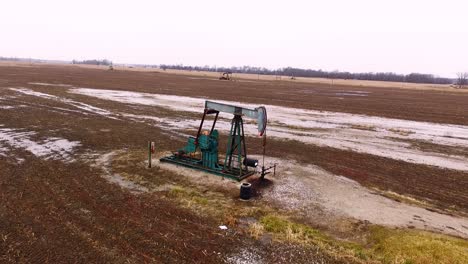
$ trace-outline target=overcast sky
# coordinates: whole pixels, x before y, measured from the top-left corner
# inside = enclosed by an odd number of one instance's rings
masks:
[[[427,1],[379,0],[263,1],[258,0],[166,1],[134,0],[130,1],[82,0],[78,1],[40,0],[5,0],[1,2],[0,29],[0,56],[28,57],[64,60],[106,58],[118,63],[171,64],[233,66],[247,65],[274,68],[289,66],[305,68],[362,72],[388,71],[401,73],[420,72],[452,77],[459,71],[468,71],[468,1],[456,0]]]

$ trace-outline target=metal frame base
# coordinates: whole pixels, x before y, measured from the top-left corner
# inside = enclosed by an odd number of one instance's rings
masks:
[[[159,160],[162,162],[166,162],[175,164],[190,168],[196,169],[202,171],[210,173],[227,178],[239,181],[254,174],[256,171],[246,171],[241,174],[239,169],[234,168],[229,171],[223,171],[223,165],[218,164],[220,170],[216,169],[207,168],[201,165],[202,161],[199,159],[185,156],[177,155],[172,155],[170,156],[164,157]]]

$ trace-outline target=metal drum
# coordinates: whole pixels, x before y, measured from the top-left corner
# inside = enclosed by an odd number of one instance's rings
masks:
[[[251,184],[246,182],[245,182],[241,184],[240,191],[240,198],[243,200],[249,200],[251,197]]]

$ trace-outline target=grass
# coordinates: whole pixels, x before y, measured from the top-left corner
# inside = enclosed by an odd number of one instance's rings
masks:
[[[383,227],[375,226],[371,228],[370,244],[373,244],[372,249],[374,255],[378,256],[383,263],[427,264],[436,263],[445,263],[449,264],[464,263],[468,263],[468,241],[447,236],[416,230],[395,230]]]
[[[352,130],[353,129],[369,131],[375,131],[373,132],[377,131],[375,126],[367,125],[353,124],[355,125],[351,125]]]
[[[259,221],[251,223],[245,231],[249,235],[255,239],[261,239],[265,233],[271,234],[274,240],[311,246],[318,248],[334,259],[347,263],[393,263],[397,264],[440,263],[468,263],[468,241],[447,236],[411,229],[395,229],[379,226],[371,226],[363,230],[353,230],[349,232],[362,232],[363,240],[358,242],[341,241],[307,225],[290,220],[287,215],[264,204],[250,204],[240,203],[228,195],[215,191],[207,191],[198,187],[175,182],[173,186],[167,193],[168,198],[177,200],[181,205],[198,213],[211,215],[222,223],[232,227],[236,225],[242,217],[253,217]],[[406,198],[399,195],[394,197],[399,199]],[[410,199],[404,202],[415,202]],[[143,182],[149,178],[144,177]]]
[[[329,255],[338,260],[342,260],[348,263],[361,263],[368,258],[361,245],[355,243],[336,240],[309,226],[291,221],[283,216],[269,214],[262,217],[259,222],[263,227],[264,230],[273,234],[277,240],[283,240],[289,242],[315,246],[326,252]]]
[[[291,242],[310,244],[316,245],[336,258],[349,262],[366,263],[423,264],[430,264],[434,263],[449,264],[468,263],[468,241],[448,236],[417,230],[397,229],[393,229],[381,226],[371,226],[368,235],[367,243],[363,244],[335,240],[320,232],[306,225],[295,223],[281,216],[275,215],[266,215],[260,219],[259,226],[251,226],[251,233],[253,237],[260,237],[262,233],[266,231],[275,235],[276,239]]]
[[[249,233],[253,238],[258,239],[264,234],[265,230],[263,225],[259,223],[254,223],[249,226]]]
[[[272,121],[268,121],[269,123],[269,125],[273,125],[289,129],[290,130],[294,130],[304,132],[326,132],[331,130],[328,128],[322,128],[318,127],[310,128],[306,128],[299,126],[292,125],[288,125],[283,123]],[[306,122],[306,120],[301,120],[302,122]],[[303,134],[298,133],[298,135],[302,135]]]
[[[235,226],[240,217],[253,216],[263,214],[263,209],[255,206],[246,207],[242,205],[238,205],[227,197],[214,192],[207,192],[201,193],[198,189],[186,186],[175,186],[169,191],[168,196],[170,198],[176,199],[181,205],[194,211],[202,215],[208,214],[217,219],[222,223],[228,226]]]
[[[415,132],[402,129],[395,128],[391,128],[387,130],[389,131],[403,136],[407,136],[411,134],[414,134]]]
[[[447,236],[417,230],[395,229],[379,226],[371,226],[369,230],[361,231],[367,233],[367,242],[359,243],[337,240],[310,226],[292,221],[285,216],[267,209],[239,207],[233,203],[223,202],[222,198],[200,193],[195,189],[176,186],[169,191],[169,197],[176,198],[188,207],[220,217],[221,221],[229,226],[234,226],[240,216],[256,216],[259,220],[248,227],[247,232],[252,238],[259,239],[267,232],[272,234],[275,240],[318,247],[332,257],[347,263],[392,263],[397,264],[468,263],[468,241]]]
[[[265,230],[273,233],[277,233],[285,235],[286,239],[292,241],[306,241],[312,238],[316,238],[321,236],[320,232],[307,226],[302,224],[294,223],[284,218],[273,215],[266,215],[260,219],[260,223],[263,225]]]
[[[179,186],[176,186],[170,190],[169,193],[170,196],[177,197],[182,199],[189,203],[194,203],[198,205],[208,205],[209,201],[208,199],[200,195],[198,192],[184,188]]]
[[[396,140],[405,142],[410,143],[413,148],[427,152],[434,152],[441,153],[449,155],[456,155],[461,156],[468,157],[468,148],[461,146],[452,146],[434,143],[423,140],[411,139],[407,139],[391,138],[392,140]]]
[[[396,201],[401,202],[412,205],[414,205],[425,208],[426,207],[430,206],[427,202],[418,200],[412,197],[400,194],[390,191],[383,191],[376,189],[375,190],[381,194],[381,195]]]

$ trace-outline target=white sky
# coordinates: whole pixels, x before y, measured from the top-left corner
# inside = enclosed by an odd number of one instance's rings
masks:
[[[204,1],[161,1],[139,0],[128,1],[86,0],[77,1],[41,0],[1,0],[0,5],[0,56],[9,56],[67,60],[107,58],[117,63],[132,63],[237,66],[247,65],[273,68],[291,66],[296,67],[329,70],[344,70],[358,72],[375,71],[389,71],[401,73],[420,72],[452,77],[459,71],[468,71],[468,1],[456,0],[427,1],[412,0],[376,0],[264,1],[258,0]]]

